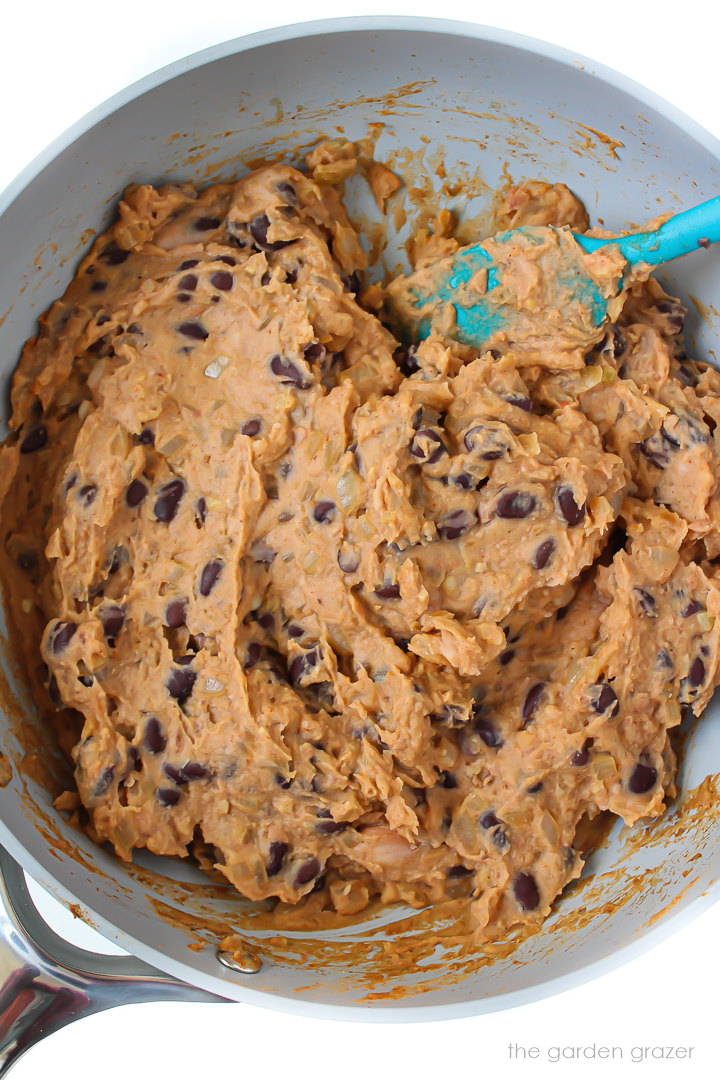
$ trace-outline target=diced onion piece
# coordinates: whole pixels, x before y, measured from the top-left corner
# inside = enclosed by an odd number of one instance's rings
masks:
[[[362,504],[363,493],[361,481],[356,471],[349,467],[340,477],[336,484],[336,488],[339,500],[345,510],[351,512],[358,508]]]
[[[204,371],[205,376],[214,379],[219,378],[222,373],[230,363],[230,359],[225,356],[218,356],[208,364]]]
[[[597,774],[600,779],[609,782],[615,781],[617,777],[617,766],[612,754],[605,752],[600,752],[593,755],[592,762],[594,768]]]
[[[579,374],[579,381],[581,384],[580,392],[584,392],[596,386],[603,381],[603,369],[597,365],[589,365]]]

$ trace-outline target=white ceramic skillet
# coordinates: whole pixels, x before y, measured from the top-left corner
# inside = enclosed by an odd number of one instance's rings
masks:
[[[84,238],[108,223],[119,191],[128,183],[179,176],[200,181],[241,171],[251,159],[289,148],[288,156],[328,135],[366,136],[369,123],[384,123],[376,149],[380,161],[406,149],[415,163],[412,183],[441,184],[433,172],[434,152],[443,152],[447,174],[482,180],[484,194],[466,207],[463,194],[453,201],[469,215],[483,209],[505,166],[514,180],[537,176],[566,181],[611,228],[644,221],[662,209],[678,211],[719,193],[720,143],[670,105],[613,71],[549,45],[495,29],[438,20],[373,17],[304,24],[265,32],[210,48],[143,79],[92,112],[57,140],[16,179],[0,200],[0,369],[4,396],[23,341],[33,332],[36,318],[69,282]],[[394,978],[374,956],[367,929],[333,934],[322,965],[284,962],[256,943],[264,964],[255,972],[229,969],[219,959],[209,913],[239,927],[244,904],[229,890],[213,890],[186,865],[141,855],[132,869],[73,830],[53,808],[46,788],[23,769],[18,718],[36,733],[41,758],[51,767],[54,751],[4,647],[0,667],[15,699],[0,710],[0,746],[13,765],[13,779],[0,793],[0,837],[4,886],[0,959],[0,1034],[5,1068],[38,1038],[81,1015],[131,1000],[225,998],[325,1017],[398,1021],[444,1019],[513,1006],[559,991],[631,958],[709,904],[720,890],[720,820],[712,798],[691,797],[671,810],[670,822],[629,835],[618,827],[592,860],[592,881],[562,901],[541,932],[487,967],[461,963],[455,970],[441,953],[429,967]],[[720,320],[707,309],[720,294],[720,257],[701,251],[668,268],[664,277],[682,298],[695,297],[688,324],[691,347],[699,357],[720,346]],[[26,892],[20,866],[63,902],[77,904],[94,926],[133,955],[128,959],[82,953],[56,938],[40,921]],[[720,770],[720,718],[715,704],[688,739],[680,779],[686,793]],[[351,210],[370,213],[359,185],[351,190]],[[300,940],[297,955],[317,955]],[[348,942],[359,941],[351,964]]]

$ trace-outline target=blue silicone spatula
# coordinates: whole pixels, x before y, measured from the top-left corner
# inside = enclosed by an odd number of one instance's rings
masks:
[[[491,336],[501,330],[511,312],[501,304],[487,300],[480,293],[468,303],[466,294],[462,302],[458,302],[458,292],[480,271],[487,271],[487,294],[501,282],[502,271],[482,245],[478,243],[462,249],[449,261],[449,266],[440,278],[435,279],[433,292],[420,295],[412,290],[413,302],[417,301],[419,319],[414,334],[419,340],[429,335],[434,312],[455,301],[455,325],[451,333],[457,340],[482,350]],[[615,245],[630,266],[640,263],[656,266],[720,241],[720,195],[698,206],[672,217],[656,230],[615,238],[593,238],[575,233],[571,234],[581,249],[588,254],[608,245]],[[589,308],[593,325],[599,327],[607,316],[608,298],[601,295],[591,278],[580,273],[572,278],[571,287],[577,300]],[[523,227],[500,234],[493,239],[506,241],[523,232]],[[566,289],[569,281],[563,280]]]

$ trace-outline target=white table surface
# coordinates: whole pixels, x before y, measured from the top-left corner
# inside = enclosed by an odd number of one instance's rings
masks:
[[[329,1076],[352,1080],[447,1078],[588,1076],[709,1078],[720,1075],[720,1021],[717,1016],[720,912],[716,906],[634,962],[579,988],[531,1005],[486,1017],[419,1025],[354,1025],[283,1015],[244,1005],[151,1004],[107,1012],[66,1028],[29,1052],[12,1075],[21,1080],[164,1080],[217,1073],[225,1077],[306,1080]],[[97,0],[6,0],[3,11],[0,105],[4,140],[0,164],[0,189],[46,144],[79,116],[133,80],[181,56],[242,33],[307,19],[390,11],[479,21],[545,38],[617,68],[660,93],[720,136],[717,41],[719,19],[710,0],[656,1],[653,5],[627,0],[591,4],[586,0],[516,0],[511,4],[483,5],[462,0],[446,0],[441,6],[424,0],[394,0],[389,6],[372,0],[307,0],[303,5],[278,0],[270,7],[205,0],[126,0],[118,5]],[[56,929],[88,948],[102,948],[102,939],[37,889],[39,904]],[[657,1060],[660,1048],[693,1047],[690,1059]],[[619,1047],[613,1060],[587,1057],[593,1046]],[[510,1044],[537,1048],[537,1056],[519,1059],[510,1055]]]

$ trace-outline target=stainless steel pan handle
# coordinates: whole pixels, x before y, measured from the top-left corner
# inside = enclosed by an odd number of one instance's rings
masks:
[[[175,980],[134,957],[102,955],[79,948],[66,942],[47,926],[33,904],[20,866],[0,846],[0,1077],[4,1077],[25,1051],[48,1035],[79,1018],[124,1004],[166,1000],[199,1002],[224,1000],[204,991]]]

